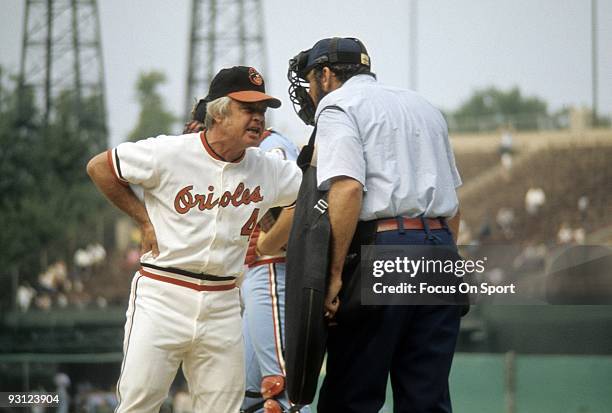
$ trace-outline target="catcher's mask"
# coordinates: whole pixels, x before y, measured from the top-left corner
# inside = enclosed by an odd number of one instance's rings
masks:
[[[306,74],[304,72],[308,59],[310,49],[301,52],[289,61],[289,67],[287,75],[290,84],[288,91],[291,102],[296,113],[305,124],[310,125],[314,125],[315,105],[312,99],[308,93],[308,83],[305,79]]]
[[[370,58],[365,47],[362,42],[355,38],[341,38],[336,37],[320,40],[310,49],[301,52],[289,61],[289,66],[287,76],[290,84],[288,90],[290,99],[297,114],[308,125],[315,125],[315,118],[316,106],[308,92],[308,83],[305,77],[313,68],[327,66],[337,63],[348,63],[359,64],[370,68]]]

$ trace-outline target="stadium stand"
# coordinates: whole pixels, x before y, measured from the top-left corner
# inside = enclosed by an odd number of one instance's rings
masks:
[[[516,242],[524,244],[536,242],[555,243],[562,224],[572,228],[584,228],[587,237],[612,225],[612,194],[609,189],[612,181],[612,132],[593,139],[569,139],[565,136],[541,136],[538,143],[523,138],[511,170],[506,172],[499,162],[493,164],[492,159],[496,154],[491,147],[486,151],[471,152],[464,147],[457,151],[457,163],[465,183],[459,193],[464,218],[469,228],[478,228],[488,221],[494,223],[496,215],[501,208],[511,209],[514,213],[513,222],[514,230],[511,239],[493,224],[489,242]],[[541,188],[547,199],[536,214],[529,214],[525,207],[525,195],[530,188]],[[582,213],[577,205],[581,197],[588,199],[588,208]]]

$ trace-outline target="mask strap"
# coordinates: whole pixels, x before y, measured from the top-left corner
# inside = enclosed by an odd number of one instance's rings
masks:
[[[338,51],[337,53],[338,47],[338,43],[340,39],[341,38],[335,37],[333,38],[332,38],[330,43],[329,58],[329,63],[334,63],[338,62]]]

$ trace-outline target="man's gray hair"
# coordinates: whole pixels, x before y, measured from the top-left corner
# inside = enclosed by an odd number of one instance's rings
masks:
[[[230,108],[231,98],[225,96],[216,99],[208,103],[206,108],[205,125],[206,129],[211,129],[215,121],[214,120],[215,117],[219,117],[224,118],[230,114]]]

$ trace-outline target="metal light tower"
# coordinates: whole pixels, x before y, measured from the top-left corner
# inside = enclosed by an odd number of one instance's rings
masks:
[[[266,75],[265,39],[263,25],[262,0],[192,0],[191,27],[189,42],[189,48],[185,103],[185,117],[188,117],[196,98],[204,97],[214,74],[221,68],[239,65],[246,65],[255,67]]]
[[[597,127],[598,119],[598,73],[597,66],[598,60],[597,29],[598,31],[597,22],[597,0],[591,0],[591,58],[592,80],[592,127]]]
[[[100,25],[96,0],[27,0],[25,10],[23,39],[20,69],[20,88],[32,89],[38,106],[43,109],[45,124],[54,117],[59,98],[69,98],[73,105],[77,128],[81,121],[83,105],[93,106],[102,127],[106,132],[106,114],[104,73],[100,34]]]

